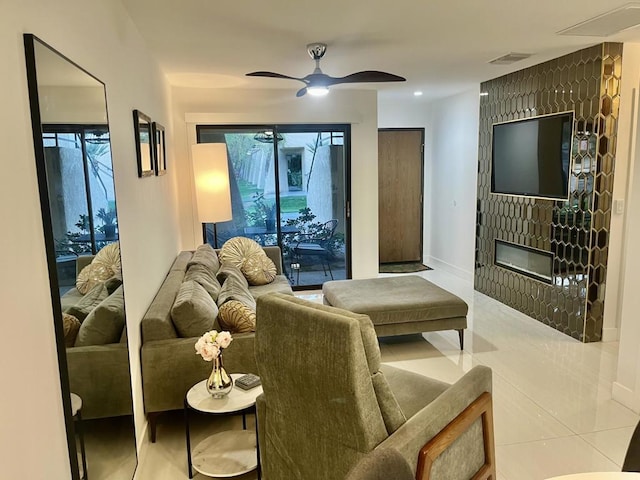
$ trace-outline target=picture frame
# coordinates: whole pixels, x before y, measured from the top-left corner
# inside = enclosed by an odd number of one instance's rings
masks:
[[[138,110],[133,110],[133,117],[135,138],[137,162],[138,174],[140,178],[154,175],[155,171],[155,150],[153,140],[153,131],[151,118]]]
[[[152,122],[152,127],[155,149],[155,174],[158,176],[166,174],[167,168],[166,152],[165,129],[162,125],[156,122]]]

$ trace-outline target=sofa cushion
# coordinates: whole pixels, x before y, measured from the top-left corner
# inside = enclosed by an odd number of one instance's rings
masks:
[[[230,331],[232,333],[240,333],[255,332],[256,317],[256,312],[237,300],[230,300],[223,304],[219,309],[218,321],[220,325],[221,329]]]
[[[74,316],[63,312],[63,327],[65,343],[65,347],[73,347],[76,341],[77,336],[81,325],[80,321]]]
[[[218,306],[221,306],[225,303],[231,300],[235,300],[240,302],[254,311],[256,310],[256,303],[254,298],[251,294],[247,283],[243,276],[243,282],[236,275],[227,277],[223,284],[217,301]]]
[[[220,259],[223,264],[231,264],[240,269],[245,260],[253,256],[263,256],[265,254],[261,246],[254,240],[244,237],[233,237],[224,244],[220,251]]]
[[[105,286],[109,295],[111,295],[116,289],[122,285],[122,277],[116,274],[105,281]]]
[[[293,293],[289,282],[285,275],[277,275],[274,281],[266,285],[252,286],[249,289],[252,296],[256,299],[263,295],[271,293],[280,293],[284,294],[293,295]]]
[[[250,257],[246,258],[241,267],[241,271],[250,285],[263,285],[271,283],[275,279],[277,272],[275,264],[264,252],[262,255],[253,255]]]
[[[74,305],[69,307],[65,312],[76,317],[81,322],[104,300],[108,297],[108,292],[105,284],[101,282],[96,285],[90,290]]]
[[[243,285],[248,289],[249,285],[247,279],[241,271],[239,267],[231,264],[223,264],[217,274],[216,277],[220,284],[223,286],[228,277],[232,277],[239,283]]]
[[[184,281],[180,287],[171,311],[171,318],[179,335],[184,338],[200,336],[213,328],[213,324],[218,312],[218,307],[206,290],[197,282],[191,280],[189,281]]]
[[[124,298],[123,288],[121,285],[114,293],[101,302],[84,320],[79,330],[75,346],[103,345],[119,342],[125,323]]]
[[[212,275],[216,274],[220,267],[220,262],[217,254],[213,248],[208,244],[204,244],[197,247],[193,255],[187,264],[187,271],[192,266],[198,264],[204,266],[210,271]]]
[[[200,284],[212,298],[214,302],[217,300],[221,287],[221,286],[214,274],[213,274],[209,268],[202,264],[193,264],[188,268],[183,281],[194,281]]]
[[[101,284],[110,278],[114,276],[114,272],[110,265],[94,261],[82,269],[76,280],[76,287],[79,292],[83,294],[86,294],[98,284]]]

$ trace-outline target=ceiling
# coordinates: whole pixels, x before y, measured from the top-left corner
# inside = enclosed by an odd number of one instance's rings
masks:
[[[559,31],[629,3],[623,0],[594,1],[590,0],[468,0],[464,1],[444,0],[340,0],[235,0],[121,0],[173,86],[226,88],[273,88],[290,89],[292,96],[303,85],[297,81],[245,77],[246,72],[266,70],[301,78],[312,72],[314,64],[306,52],[306,43],[327,42],[328,50],[320,65],[324,72],[333,76],[342,76],[361,70],[381,70],[407,77],[407,83],[340,85],[331,88],[362,88],[379,90],[381,97],[390,99],[411,98],[417,89],[425,92],[419,101],[427,101],[470,89],[479,83],[603,41],[640,41],[640,26],[606,37],[557,35]],[[533,53],[532,57],[509,65],[495,66],[487,62],[510,52]]]

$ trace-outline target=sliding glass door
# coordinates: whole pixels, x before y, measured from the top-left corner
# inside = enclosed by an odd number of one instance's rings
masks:
[[[350,129],[348,125],[267,125],[263,126],[239,127],[197,126],[198,143],[226,143],[229,159],[233,220],[215,225],[206,225],[205,231],[207,242],[219,247],[232,236],[247,236],[264,245],[278,245],[282,248],[284,269],[294,289],[318,288],[326,280],[350,278],[350,273],[348,204],[349,142]]]

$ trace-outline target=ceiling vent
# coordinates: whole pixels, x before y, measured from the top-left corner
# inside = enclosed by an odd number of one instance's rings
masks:
[[[498,65],[506,65],[514,63],[530,57],[533,54],[523,53],[516,53],[512,52],[488,62],[491,64]]]
[[[558,32],[557,33],[561,35],[586,36],[606,37],[617,33],[640,24],[640,3],[631,3],[580,23]]]

